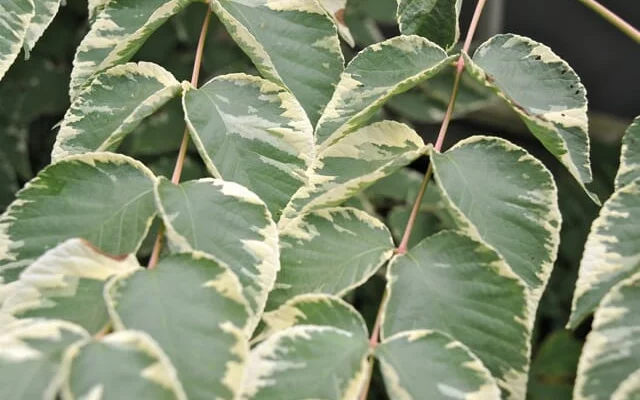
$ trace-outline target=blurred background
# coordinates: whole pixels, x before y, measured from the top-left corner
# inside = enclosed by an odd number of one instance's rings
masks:
[[[604,200],[612,193],[621,137],[633,118],[640,113],[640,50],[636,44],[576,0],[489,0],[476,39],[477,45],[496,33],[509,32],[524,35],[547,45],[574,68],[586,86],[590,105],[590,128],[594,181],[591,187]],[[543,161],[555,175],[560,193],[560,205],[563,218],[561,248],[552,277],[540,307],[533,346],[534,360],[531,373],[529,399],[570,399],[577,361],[590,320],[574,332],[564,331],[580,259],[589,228],[598,211],[560,164],[546,153],[515,115],[497,98],[464,76],[456,108],[456,118],[449,131],[445,148],[462,138],[475,134],[489,134],[503,137],[524,147]],[[16,191],[50,161],[49,155],[57,130],[56,126],[69,106],[67,91],[75,49],[88,29],[86,0],[69,0],[27,59],[21,57],[0,83],[0,212],[11,202]],[[182,81],[190,78],[195,48],[206,6],[199,3],[191,6],[155,32],[133,59],[160,63]],[[184,126],[179,100],[174,100],[148,119],[129,136],[120,150],[145,162],[158,174],[171,175]],[[389,102],[375,118],[400,120],[411,125],[429,142],[435,139],[452,87],[453,73],[450,69]],[[349,202],[383,218],[396,236],[401,234],[426,163],[421,159],[405,171],[376,185]],[[349,0],[344,17],[356,40],[356,48],[343,47],[347,60],[368,45],[398,34],[395,18],[396,0]],[[241,52],[214,17],[210,28],[203,60],[202,83],[214,76],[232,72],[257,73],[247,57]],[[438,206],[438,193],[431,189],[426,198],[412,243],[448,226],[447,215]],[[385,280],[379,274],[349,298],[370,322],[374,319]],[[635,26],[640,26],[640,1],[622,0],[601,0],[603,4]],[[185,163],[184,180],[200,177],[207,174],[194,150]],[[475,2],[466,0],[461,17],[461,32],[465,34]],[[370,399],[384,399],[381,379],[375,377]],[[146,243],[140,251],[140,257],[147,257],[151,243]]]

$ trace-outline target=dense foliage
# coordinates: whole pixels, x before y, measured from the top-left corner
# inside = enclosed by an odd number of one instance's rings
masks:
[[[640,117],[626,130],[617,171],[602,154],[593,160],[606,166],[592,172],[586,91],[573,69],[547,46],[517,34],[498,34],[470,50],[474,21],[463,46],[459,47],[461,0],[398,0],[398,4],[349,0],[183,0],[91,0],[86,4],[56,0],[9,0],[0,6],[0,206],[7,208],[0,217],[0,399],[290,399],[439,398],[500,399],[633,399],[640,395],[640,131]],[[538,145],[525,148],[503,137],[473,134],[443,151],[449,120],[497,103],[519,118]],[[443,124],[433,143],[415,130],[430,123]],[[418,166],[425,155],[429,162],[425,175],[407,167]],[[581,252],[591,217],[596,218]],[[592,329],[581,344],[592,314]],[[606,181],[615,179],[610,197]],[[384,36],[397,25],[400,34]],[[199,74],[211,78],[199,86]]]

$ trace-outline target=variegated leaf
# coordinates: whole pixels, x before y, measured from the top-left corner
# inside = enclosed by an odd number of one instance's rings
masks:
[[[63,355],[67,348],[77,342],[87,340],[90,336],[81,328],[68,322],[52,320],[30,320],[26,319],[13,322],[0,329],[0,398],[10,400],[28,400],[39,399],[54,400],[61,384],[60,367]]]
[[[17,57],[21,50],[31,21],[35,14],[35,8],[33,0],[4,0],[0,6],[0,80],[2,79]]]
[[[33,0],[34,4],[34,15],[30,22],[24,41],[24,49],[27,54],[34,48],[37,42],[53,20],[57,14],[63,0]]]
[[[142,120],[156,111],[181,91],[181,85],[167,70],[153,63],[141,62],[119,65],[99,74],[91,84],[76,97],[63,120],[52,151],[52,160],[55,161],[72,154],[80,154],[93,151],[106,151],[115,150],[124,137],[138,126]]]
[[[592,176],[590,164],[586,90],[571,67],[547,47],[528,38],[512,34],[502,34],[493,37],[478,48],[472,59],[465,55],[465,63],[471,75],[502,97],[522,119],[536,138],[563,164],[594,201],[598,202],[597,197],[587,190],[585,185],[591,182]]]
[[[628,128],[623,138],[620,161],[620,166],[615,181],[615,188],[617,190],[639,178],[640,178],[640,116],[638,116]]]
[[[156,187],[156,197],[159,209],[167,231],[167,235],[171,245],[180,251],[187,251],[199,250],[211,255],[215,260],[228,267],[238,276],[252,313],[248,331],[253,331],[265,306],[268,294],[272,289],[280,266],[277,229],[265,204],[253,193],[239,184],[212,179],[203,179],[175,185],[162,178]]]
[[[97,16],[95,21],[77,49],[73,63],[74,67],[71,75],[70,90],[70,96],[72,100],[90,83],[97,74],[119,64],[127,62],[136,52],[150,35],[165,22],[195,0],[111,0]]]
[[[38,317],[65,320],[81,326],[91,334],[95,334],[105,328],[110,322],[103,296],[104,284],[109,277],[129,273],[141,267],[133,255],[117,258],[110,257],[100,252],[82,239],[70,239],[45,253],[21,273],[18,280],[7,285],[5,299],[1,302],[3,311],[21,317]]]
[[[526,298],[528,289],[496,252],[466,234],[450,231],[444,231],[424,240],[405,255],[399,256],[393,259],[388,270],[387,299],[384,305],[384,317],[382,327],[383,338],[405,331],[418,329],[440,330],[465,345],[479,357],[496,379],[506,398],[513,399],[523,399],[525,394],[530,348],[530,325]]]
[[[466,346],[447,335],[437,331],[427,330],[413,330],[400,333],[391,337],[376,347],[375,354],[379,361],[387,392],[392,399],[410,400],[415,399],[431,399],[435,400],[460,399],[500,400],[500,391],[494,379],[484,365]]]
[[[378,180],[387,176],[418,158],[426,149],[422,140],[413,130],[406,125],[390,121],[383,121],[362,128],[350,134],[319,153],[313,162],[308,183],[297,191],[286,208],[278,225],[284,228],[290,218],[310,211],[340,204]]]
[[[143,164],[123,155],[108,153],[91,153],[83,155],[68,157],[45,168],[18,193],[17,198],[0,218],[0,274],[8,282],[15,280],[22,269],[30,264],[47,250],[70,238],[83,238],[107,254],[118,255],[135,253],[145,237],[156,211],[153,195],[154,176]]]
[[[87,9],[88,7],[88,15],[90,23],[96,22],[95,21],[95,19],[100,12],[104,9],[111,0],[88,0]]]
[[[71,347],[65,354],[63,368],[65,375],[61,396],[63,400],[89,399],[110,400],[120,400],[129,398],[167,400],[187,400],[181,384],[177,378],[175,369],[156,342],[149,336],[141,332],[131,331],[122,331],[105,337],[99,341],[87,341]]]
[[[304,111],[294,97],[287,91],[274,83],[252,76],[241,74],[219,76],[200,88],[186,91],[183,100],[185,115],[195,144],[209,170],[214,176],[239,183],[252,190],[265,201],[276,221],[292,196],[306,181],[307,170],[314,156],[313,129]]]
[[[287,300],[297,295],[307,293],[326,293],[341,296],[368,280],[393,254],[394,245],[390,233],[383,223],[365,212],[352,208],[327,208],[305,214],[294,219],[280,230],[280,255],[281,268],[277,278],[274,290],[270,293],[267,308],[272,309],[282,304]]]
[[[172,255],[162,259],[154,270],[138,270],[127,277],[117,278],[111,282],[105,292],[117,329],[132,329],[146,332],[154,338],[166,353],[177,371],[178,378],[183,385],[189,399],[236,399],[239,392],[248,350],[248,341],[245,332],[250,312],[246,301],[242,295],[239,280],[230,270],[217,264],[202,253]]]
[[[451,49],[457,42],[460,34],[459,23],[458,21],[462,4],[462,0],[398,0],[398,8],[397,12],[399,25],[401,33],[408,35],[414,34],[427,38],[447,50]]]
[[[347,400],[356,399],[365,380],[367,371],[368,337],[361,332],[353,332],[328,326],[300,325],[278,332],[252,350],[249,360],[242,399],[264,400],[269,399],[277,400],[288,399],[342,399]]]
[[[640,329],[640,272],[633,276],[620,282],[605,296],[595,314],[591,331],[587,337],[579,363],[576,381],[574,388],[574,400],[628,400],[637,399],[640,393]]]
[[[496,250],[504,259],[512,270],[526,283],[529,290],[527,299],[531,326],[542,294],[547,283],[556,258],[560,239],[561,217],[558,206],[557,189],[551,174],[542,163],[522,149],[503,139],[479,136],[475,136],[460,142],[444,154],[433,152],[432,157],[434,176],[461,229]]]
[[[426,39],[416,36],[399,36],[368,47],[351,60],[341,77],[340,81],[316,128],[316,141],[323,148],[331,145],[338,139],[360,127],[392,96],[403,92],[434,75],[451,60],[441,48]]]
[[[367,336],[367,327],[357,310],[339,297],[333,295],[308,293],[297,296],[288,300],[277,309],[265,313],[262,318],[267,328],[260,334],[261,338],[266,338],[278,332],[294,326],[303,325],[325,326],[332,327]]]
[[[617,190],[604,204],[597,219],[593,223],[585,245],[572,305],[572,312],[568,326],[574,328],[595,309],[612,287],[622,280],[640,272],[640,249],[639,245],[640,231],[640,179]]]
[[[355,41],[344,19],[344,15],[347,4],[347,0],[318,0],[318,2],[328,13],[332,17],[340,35],[344,41],[352,47],[355,47]]]
[[[211,2],[211,7],[225,26],[232,37],[251,59],[258,69],[266,78],[286,87],[291,91],[302,105],[312,124],[316,123],[330,98],[342,72],[344,60],[335,26],[325,11],[316,1],[302,0],[218,0]]]

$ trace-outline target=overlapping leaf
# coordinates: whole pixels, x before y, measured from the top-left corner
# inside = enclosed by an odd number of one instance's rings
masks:
[[[27,54],[34,48],[36,43],[53,20],[61,6],[62,0],[33,0],[35,13],[30,22],[24,41],[24,47]]]
[[[557,197],[557,190],[552,176],[542,163],[520,148],[503,139],[475,136],[460,142],[444,154],[432,153],[434,175],[461,228],[493,248],[503,257],[510,267],[527,285],[530,290],[527,299],[532,326],[538,303],[549,278],[557,253],[561,223]]]
[[[639,178],[640,178],[640,117],[639,115],[629,127],[623,137],[619,169],[615,181],[615,188],[617,190]]]
[[[455,398],[491,400],[500,400],[500,390],[488,370],[476,356],[463,344],[440,332],[427,330],[414,330],[394,335],[376,347],[375,354],[380,361],[381,369],[387,391],[392,399],[448,399]]]
[[[113,281],[105,292],[117,329],[132,329],[146,332],[154,338],[166,353],[175,367],[189,399],[235,399],[239,391],[248,350],[248,342],[244,330],[248,322],[249,310],[238,280],[228,269],[217,264],[202,253],[173,255],[162,259],[154,270],[140,270],[128,276]]]
[[[316,1],[302,0],[281,1],[265,0],[219,0],[211,2],[211,7],[225,26],[232,37],[251,59],[265,78],[287,87],[301,103],[311,122],[315,125],[332,94],[342,72],[344,62],[335,26],[325,11]]]
[[[0,4],[0,80],[2,79],[19,54],[29,27],[30,22],[35,14],[35,8],[33,0],[8,0]]]
[[[19,192],[17,198],[0,218],[0,272],[7,282],[15,280],[20,271],[49,249],[70,238],[83,238],[107,254],[116,255],[135,253],[145,236],[156,212],[153,196],[154,176],[144,165],[126,156],[108,153],[92,153],[69,157],[49,166],[42,171]]]
[[[109,278],[134,271],[140,267],[135,257],[131,255],[116,259],[103,254],[81,239],[70,239],[45,253],[22,272],[19,279],[3,288],[5,293],[2,303],[2,311],[21,317],[40,317],[70,321],[82,327],[92,334],[102,331],[110,321],[103,295],[104,282]]]
[[[86,341],[90,336],[83,329],[73,324],[61,321],[36,319],[16,321],[0,329],[0,398],[14,400],[55,399],[61,384],[61,371],[60,367],[64,353],[68,347],[79,341]]]
[[[342,38],[349,46],[354,47],[355,45],[355,41],[344,19],[344,15],[347,4],[347,0],[318,0],[318,2],[328,13],[332,18],[336,26],[337,26],[338,32]]]
[[[640,271],[640,249],[637,244],[640,236],[640,180],[637,180],[617,191],[605,202],[598,217],[593,223],[585,245],[572,305],[572,314],[568,325],[574,328],[595,309],[610,289],[620,281]]]
[[[294,195],[278,224],[284,228],[290,218],[310,211],[340,204],[378,180],[387,176],[418,158],[426,149],[422,140],[413,130],[406,125],[390,121],[383,121],[362,128],[348,135],[319,153],[313,163],[307,185],[300,188]]]
[[[94,151],[105,151],[114,150],[124,137],[138,126],[142,120],[156,111],[181,91],[181,84],[165,69],[152,63],[142,62],[116,66],[98,75],[92,83],[76,97],[62,122],[52,153],[53,162],[66,156]]]
[[[111,0],[97,16],[95,21],[77,49],[73,64],[74,68],[71,75],[70,92],[71,99],[75,98],[84,87],[88,85],[97,74],[119,64],[127,62],[157,28],[192,2],[194,0]]]
[[[525,286],[496,252],[465,234],[452,231],[444,231],[424,240],[405,255],[399,256],[392,261],[388,270],[387,299],[384,305],[384,317],[382,327],[383,339],[401,332],[419,329],[439,330],[467,346],[488,368],[508,398],[518,399],[523,398],[526,387],[530,341],[529,320]]]
[[[64,366],[65,377],[62,394],[62,400],[85,399],[118,400],[129,398],[169,400],[187,400],[181,384],[177,379],[175,370],[159,346],[146,334],[133,331],[123,331],[107,336],[99,341],[89,341],[74,346],[65,353]]]
[[[458,20],[462,4],[462,0],[398,0],[398,8],[397,12],[400,31],[407,35],[416,34],[427,38],[448,50],[456,44],[459,38],[460,32]]]
[[[194,141],[209,170],[214,176],[239,183],[250,189],[264,200],[276,221],[284,207],[298,188],[306,182],[306,173],[314,154],[312,128],[304,111],[290,93],[274,83],[258,78],[241,74],[233,74],[215,78],[198,89],[186,91],[183,102],[187,121]]]
[[[640,394],[640,366],[637,362],[640,358],[640,284],[640,274],[639,273],[617,284],[603,299],[599,307],[595,312],[592,330],[587,337],[579,363],[573,398],[577,400],[604,400],[608,399],[623,400],[637,399]]]
[[[363,211],[350,208],[327,208],[302,215],[288,223],[280,232],[280,257],[281,267],[274,289],[269,296],[268,309],[273,309],[296,295],[307,293],[324,293],[341,295],[362,284],[392,256],[394,247],[391,235],[383,223]]]
[[[186,182],[180,185],[175,185],[162,178],[155,189],[159,209],[165,225],[170,243],[181,251],[199,250],[209,254],[221,263],[229,267],[238,276],[252,312],[249,331],[253,330],[266,303],[267,295],[273,287],[277,272],[280,268],[277,230],[269,212],[263,202],[253,193],[236,183],[210,179]]]
[[[534,135],[569,171],[582,186],[591,182],[592,176],[590,164],[586,91],[579,78],[570,66],[547,47],[528,38],[511,34],[495,36],[478,48],[472,59],[465,55],[466,68],[474,77],[501,96],[519,115]],[[599,200],[585,188],[595,202]]]
[[[316,128],[316,141],[323,149],[348,133],[360,127],[392,96],[403,92],[434,75],[446,65],[450,60],[442,49],[426,39],[416,36],[399,36],[368,47],[351,60],[341,77],[340,81]]]

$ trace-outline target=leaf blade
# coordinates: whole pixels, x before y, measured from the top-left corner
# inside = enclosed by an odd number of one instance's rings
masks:
[[[32,0],[12,0],[0,6],[0,81],[16,59],[22,47],[31,20],[35,14],[35,7]]]
[[[460,0],[398,0],[398,6],[397,15],[401,33],[407,35],[416,34],[431,40],[446,50],[450,50],[458,41],[460,34],[459,21],[458,23],[462,1]]]

